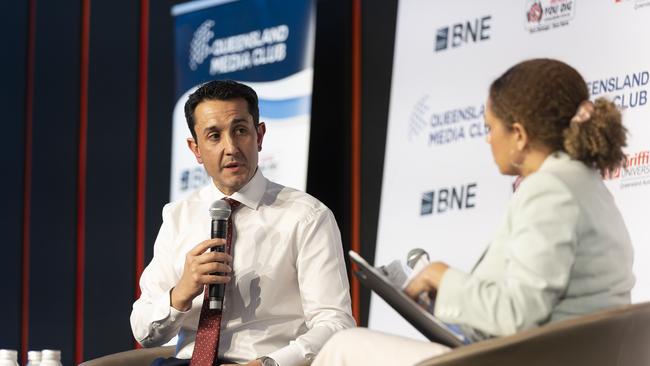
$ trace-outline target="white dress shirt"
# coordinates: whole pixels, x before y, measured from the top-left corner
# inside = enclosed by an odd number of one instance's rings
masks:
[[[339,230],[332,213],[326,206],[308,194],[268,181],[258,170],[249,183],[230,197],[242,203],[232,212],[233,226],[233,275],[226,288],[219,348],[219,358],[239,362],[247,362],[262,356],[272,357],[280,366],[308,365],[324,344],[335,332],[356,325],[351,315],[349,290]],[[181,312],[170,306],[170,291],[181,278],[186,253],[210,235],[209,205],[225,196],[210,183],[182,200],[168,204],[163,209],[163,223],[154,246],[154,257],[140,278],[141,297],[134,303],[131,318],[131,325],[136,340],[145,346],[160,346],[178,334],[177,358],[190,358],[193,350],[203,296],[199,295],[193,301],[190,311]]]

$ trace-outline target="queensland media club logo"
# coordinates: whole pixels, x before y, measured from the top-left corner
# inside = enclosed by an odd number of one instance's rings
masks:
[[[201,166],[184,169],[180,172],[179,179],[179,185],[181,193],[192,191],[205,185],[209,183],[210,178],[205,169]]]
[[[604,179],[607,181],[619,181],[621,190],[635,187],[650,186],[650,149],[626,155],[626,158],[622,166],[605,175]]]
[[[437,29],[436,34],[436,38],[434,48],[435,52],[446,50],[450,48],[456,48],[468,44],[481,42],[489,40],[491,36],[491,19],[493,18],[490,15],[454,24]]]
[[[189,47],[189,66],[191,70],[195,71],[208,60],[208,71],[210,75],[225,74],[284,61],[287,56],[287,41],[290,31],[288,25],[281,24],[259,29],[252,29],[244,33],[229,35],[216,39],[213,28],[216,24],[214,20],[207,19],[195,31]]]
[[[190,44],[189,57],[189,65],[191,70],[194,71],[212,54],[212,48],[210,44],[215,35],[212,29],[216,23],[212,20],[206,20],[195,30],[193,38]]]
[[[644,107],[648,104],[648,95],[650,91],[650,70],[641,70],[635,72],[609,76],[605,78],[587,81],[587,86],[592,98],[606,97],[614,102],[621,109]]]
[[[486,136],[488,132],[484,122],[484,117],[485,106],[482,104],[468,104],[444,110],[434,110],[432,107],[432,102],[429,95],[423,95],[414,106],[409,117],[409,121],[407,134],[409,141],[426,144],[429,148],[472,141],[482,141]]]
[[[473,182],[454,186],[442,187],[431,191],[423,192],[421,200],[420,216],[435,215],[440,215],[455,211],[462,211],[474,208],[476,205],[477,183]]]
[[[525,28],[531,33],[544,31],[568,25],[574,17],[575,13],[576,0],[527,0],[525,10]]]

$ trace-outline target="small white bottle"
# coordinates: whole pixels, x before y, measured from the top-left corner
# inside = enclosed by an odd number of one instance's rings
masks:
[[[42,357],[41,351],[28,351],[28,357],[27,366],[33,366],[40,365]]]
[[[40,366],[62,366],[61,359],[61,352],[60,350],[56,350],[44,349],[41,353],[41,361],[39,365]]]
[[[17,350],[0,349],[0,366],[18,366],[17,357]]]

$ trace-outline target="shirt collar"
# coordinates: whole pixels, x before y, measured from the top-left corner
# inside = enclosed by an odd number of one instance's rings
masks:
[[[229,196],[224,195],[214,184],[208,184],[210,192],[214,200],[219,200],[225,197],[229,197],[254,210],[258,208],[267,186],[267,181],[258,167],[254,175],[248,183],[238,191]]]
[[[547,156],[538,169],[533,174],[540,171],[545,171],[551,168],[559,162],[572,160],[571,158],[566,152],[558,150],[558,151],[553,152]],[[518,175],[513,184],[513,192],[516,192],[521,184],[526,178]]]
[[[543,171],[548,169],[553,166],[558,162],[571,160],[570,156],[565,152],[564,151],[560,151],[558,150],[548,155],[547,157],[537,170],[539,171]]]

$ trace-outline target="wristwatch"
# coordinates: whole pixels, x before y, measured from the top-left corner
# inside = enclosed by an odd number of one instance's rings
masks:
[[[269,357],[265,356],[263,356],[258,359],[262,362],[262,365],[265,366],[279,366],[277,362],[273,359]]]

